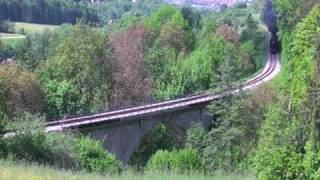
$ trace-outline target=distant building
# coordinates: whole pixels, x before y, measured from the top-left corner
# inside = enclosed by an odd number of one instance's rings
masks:
[[[208,8],[215,8],[225,6],[229,7],[235,5],[236,3],[243,2],[249,2],[252,0],[166,0],[169,2],[173,4],[180,5],[187,5],[187,4],[192,6]]]

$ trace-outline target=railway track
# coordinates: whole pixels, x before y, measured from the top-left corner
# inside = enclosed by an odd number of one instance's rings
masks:
[[[243,84],[240,87],[214,94],[205,93],[179,99],[166,101],[152,104],[119,110],[102,113],[86,116],[76,118],[72,118],[56,121],[46,123],[46,132],[57,131],[62,131],[66,128],[77,128],[90,125],[100,124],[117,121],[126,118],[146,115],[159,112],[178,109],[187,107],[193,105],[210,102],[211,101],[233,93],[237,93],[240,89],[246,90],[254,88],[260,84],[271,79],[275,75],[277,74],[280,69],[280,66],[277,54],[269,54],[269,58],[263,71],[255,77],[249,80]]]

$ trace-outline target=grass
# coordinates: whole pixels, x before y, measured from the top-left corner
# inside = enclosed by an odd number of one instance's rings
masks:
[[[235,175],[225,176],[215,176],[191,175],[181,175],[165,173],[147,173],[143,175],[138,175],[130,171],[125,172],[121,175],[112,177],[86,173],[84,172],[79,172],[75,173],[70,171],[66,171],[35,165],[25,164],[21,163],[19,164],[8,161],[0,161],[0,179],[3,180],[54,180],[58,179],[69,180],[127,180],[150,180],[148,179],[157,180],[253,180],[256,178],[253,176],[239,176]]]
[[[14,22],[12,23],[14,30],[13,28],[14,32],[21,32],[22,30],[27,33],[42,33],[43,31],[48,29],[52,31],[53,30],[59,27],[58,25],[52,25],[38,24],[30,23],[18,22]]]
[[[9,30],[16,33],[0,33],[0,39],[4,46],[10,46],[13,48],[17,47],[20,44],[24,41],[26,36],[22,34],[23,32],[32,34],[35,33],[41,33],[46,30],[50,30],[51,31],[59,27],[58,25],[52,25],[36,24],[32,23],[16,22],[11,22],[12,28],[13,29]]]
[[[9,33],[0,33],[1,40],[2,39],[12,39],[15,38],[13,39],[18,38],[25,38],[25,35],[21,34]]]
[[[31,33],[29,34],[36,33],[41,33],[46,30],[51,30],[51,31],[59,27],[60,26],[55,25],[51,25],[37,24],[32,23],[16,22],[12,22],[12,29],[11,31],[16,33],[0,33],[0,39],[4,46],[10,46],[13,48],[17,47],[17,46],[23,42],[26,36],[20,33]]]
[[[1,43],[5,46],[11,46],[13,48],[17,47],[20,44],[24,41],[26,37],[24,37],[26,36],[21,34],[7,33],[0,33],[0,37]]]

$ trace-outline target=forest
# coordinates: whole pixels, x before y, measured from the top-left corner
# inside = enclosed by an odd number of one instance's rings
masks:
[[[80,4],[71,0],[63,1],[65,0],[9,0],[11,1],[4,0],[0,0],[0,20],[6,20],[24,22],[30,22],[44,24],[49,24],[76,23],[77,18],[84,18],[92,22],[99,22],[98,16],[94,9],[89,6],[85,4]]]
[[[142,1],[135,4],[125,1],[103,1],[97,6],[84,1],[36,0],[19,2],[15,0],[9,2],[0,0],[0,30],[3,34],[12,21],[18,21],[51,24],[64,24],[52,30],[47,29],[40,33],[24,33],[25,38],[14,46],[9,46],[0,38],[0,135],[0,168],[7,168],[7,164],[21,162],[76,172],[86,172],[102,175],[119,176],[129,171],[137,173],[173,173],[190,176],[197,175],[209,178],[221,175],[234,175],[249,179],[320,179],[320,126],[319,122],[320,38],[320,0],[307,1],[301,0],[288,1],[278,0],[253,0],[249,5],[243,4],[217,11],[201,10],[190,7],[177,7],[158,1]],[[170,133],[170,127],[162,123],[157,124],[142,140],[128,164],[121,163],[116,156],[106,151],[101,142],[72,130],[62,133],[45,133],[43,129],[46,123],[58,119],[102,112],[151,103],[206,92],[215,93],[238,86],[244,81],[258,72],[264,67],[269,46],[270,28],[275,30],[281,44],[281,73],[273,80],[252,91],[242,91],[212,102],[207,108],[212,118],[212,125],[208,130],[195,123],[183,136],[182,141]],[[276,13],[276,23],[271,28],[267,18],[270,11]],[[16,134],[12,137],[6,139],[5,134],[12,131]],[[8,10],[21,7],[24,11]]]

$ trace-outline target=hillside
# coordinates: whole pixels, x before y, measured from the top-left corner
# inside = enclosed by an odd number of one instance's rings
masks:
[[[306,179],[315,180],[320,178],[320,1],[253,0],[246,4],[238,4],[239,1],[191,0],[170,1],[130,0],[109,1],[61,0],[0,0],[0,41],[0,179],[165,179],[242,179],[281,180]],[[19,20],[27,22],[11,22],[7,20]],[[206,6],[205,10],[194,6]],[[66,23],[62,25],[47,25]]]

